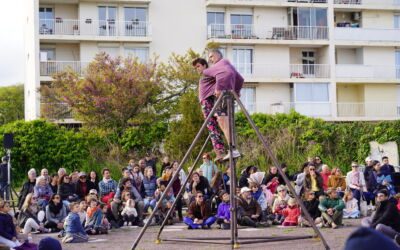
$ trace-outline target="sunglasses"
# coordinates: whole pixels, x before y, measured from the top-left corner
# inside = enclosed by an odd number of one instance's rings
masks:
[[[196,196],[199,198],[203,198],[205,196],[200,195],[202,196]]]
[[[354,166],[351,166],[355,168],[359,166],[357,165],[353,165]]]
[[[81,176],[80,179],[85,179],[87,177],[85,176]]]
[[[52,199],[59,199],[61,198],[57,196]]]
[[[95,193],[88,193],[91,195],[98,195]]]
[[[280,192],[285,192],[287,190],[279,190],[281,191],[277,191]]]
[[[310,168],[309,171],[315,171],[315,169],[314,168]]]

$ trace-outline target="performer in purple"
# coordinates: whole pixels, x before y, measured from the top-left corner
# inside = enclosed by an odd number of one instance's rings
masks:
[[[215,96],[219,96],[224,90],[234,90],[240,97],[240,92],[242,88],[244,81],[243,77],[240,75],[228,60],[224,59],[222,54],[219,50],[215,49],[210,51],[209,56],[209,60],[213,65],[212,67],[208,68],[203,71],[203,75],[206,77],[212,77],[216,80],[215,89]],[[230,141],[229,130],[229,120],[227,114],[227,107],[226,102],[217,114],[218,116],[217,120],[229,144]],[[237,158],[241,156],[237,149],[234,149],[233,154],[233,158]],[[229,159],[229,153],[224,157],[224,161],[225,160]]]
[[[208,77],[203,75],[199,81],[199,100],[201,105],[204,118],[207,118],[213,107],[216,100],[215,91],[216,82],[214,77]],[[214,116],[207,122],[207,127],[210,133],[213,147],[216,154],[216,161],[223,160],[225,153],[225,149],[221,131],[218,125],[216,116]],[[206,60],[202,58],[197,58],[192,63],[198,73],[202,74],[204,70],[208,68],[208,64]]]

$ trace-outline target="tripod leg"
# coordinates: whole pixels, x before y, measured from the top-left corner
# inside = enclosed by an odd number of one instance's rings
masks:
[[[321,240],[323,244],[326,249],[330,249],[330,248],[325,239],[320,231],[316,226],[313,219],[311,217],[304,204],[297,194],[296,194],[295,190],[286,175],[283,171],[277,159],[270,148],[270,144],[262,135],[247,111],[244,106],[239,97],[234,91],[231,91],[245,116],[256,133],[258,138],[259,138],[267,152],[268,156],[269,156],[273,163],[277,168],[280,174],[284,180],[290,191],[294,196],[306,218],[310,223],[314,231],[318,236]]]
[[[144,226],[135,240],[132,246],[132,250],[136,248],[143,235],[147,229],[151,221],[155,215],[162,201],[165,197],[168,191],[172,186],[173,182],[175,181],[179,174],[179,173],[189,157],[189,156],[198,140],[199,140],[209,121],[214,114],[222,99],[225,94],[227,94],[225,91],[217,100],[215,103],[213,108],[208,116],[205,120],[203,124],[192,143],[179,165],[177,171],[172,177],[170,181],[165,190],[161,196],[159,201],[157,203],[155,208],[151,214],[148,220]]]
[[[195,167],[200,159],[201,159],[203,153],[211,137],[210,135],[209,135],[206,140],[201,149],[195,161],[192,165],[190,169],[186,179],[179,192],[174,202],[168,212],[166,217],[163,222],[159,230],[157,237],[157,242],[160,242],[160,236],[168,220],[168,219],[176,205],[178,201],[182,195],[185,190],[186,186],[186,185],[189,181],[195,169]]]
[[[230,193],[231,213],[231,245],[232,249],[239,247],[237,240],[238,236],[237,229],[237,204],[235,199],[236,193],[236,176],[235,161],[233,158],[233,150],[236,146],[235,144],[236,140],[234,134],[234,125],[235,127],[234,119],[234,115],[233,98],[231,94],[227,96],[228,114],[229,128],[228,126],[230,139],[229,148],[229,156],[230,154],[229,162],[231,177]]]

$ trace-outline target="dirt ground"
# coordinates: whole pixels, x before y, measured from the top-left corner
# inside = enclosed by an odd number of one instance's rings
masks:
[[[141,228],[133,227],[124,227],[120,229],[114,230],[107,235],[91,236],[89,243],[69,244],[63,244],[63,249],[70,250],[103,249],[124,250],[131,249],[132,244],[139,232]],[[177,249],[182,250],[191,249],[189,250],[200,249],[231,249],[231,245],[226,245],[186,243],[178,243],[163,241],[159,244],[155,244],[155,240],[158,230],[157,226],[150,226],[139,244],[137,249],[165,249],[172,250]],[[182,223],[178,223],[171,226],[166,226],[161,236],[162,239],[192,237],[230,237],[230,231],[217,229],[215,225],[211,230],[188,230],[186,226]],[[322,243],[319,239],[314,238],[307,239],[266,243],[262,243],[247,245],[241,244],[239,249],[277,249],[281,250],[286,249],[290,250],[297,249],[324,249]],[[260,236],[274,237],[291,235],[296,236],[313,235],[313,230],[309,228],[287,228],[272,227],[268,228],[243,228],[239,229],[239,237]],[[326,239],[331,249],[343,249],[346,239],[360,224],[360,220],[344,220],[345,226],[334,230],[326,228],[320,229]],[[41,238],[48,236],[57,238],[56,234],[39,234],[33,235],[34,243],[39,242]]]

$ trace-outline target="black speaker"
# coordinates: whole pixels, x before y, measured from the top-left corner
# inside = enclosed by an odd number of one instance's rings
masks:
[[[14,144],[13,135],[12,133],[6,133],[8,134],[4,134],[3,143],[4,148],[9,149],[11,149],[12,148]]]

